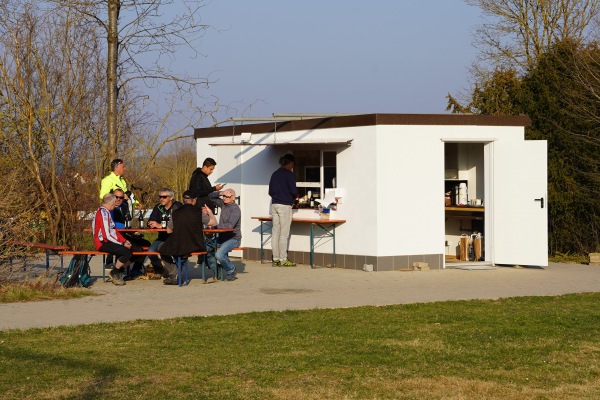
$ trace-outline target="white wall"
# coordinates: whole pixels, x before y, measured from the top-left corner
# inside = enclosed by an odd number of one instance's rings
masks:
[[[379,125],[375,126],[289,132],[280,132],[276,134],[252,135],[252,143],[295,140],[340,139],[353,139],[351,146],[337,145],[337,186],[345,191],[343,202],[332,216],[348,220],[336,228],[336,253],[343,254],[381,256],[423,254],[441,254],[445,252],[443,191],[444,187],[444,139],[473,140],[487,139],[524,140],[523,127],[433,126]],[[268,183],[271,175],[279,166],[278,161],[281,156],[297,147],[281,145],[273,146],[212,146],[208,144],[230,141],[231,136],[219,138],[197,139],[199,166],[205,157],[214,156],[218,166],[210,178],[212,182],[225,182],[241,196],[243,246],[260,247],[259,222],[250,217],[270,215],[270,198],[268,194]],[[289,250],[296,251],[308,251],[309,226],[294,225]],[[323,240],[317,243],[317,252],[331,252],[331,240]]]

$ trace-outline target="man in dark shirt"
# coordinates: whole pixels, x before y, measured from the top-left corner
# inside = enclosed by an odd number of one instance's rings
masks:
[[[173,211],[173,227],[169,237],[165,241],[158,249],[166,271],[165,272],[167,276],[164,281],[164,284],[177,284],[177,269],[174,263],[173,256],[179,256],[185,257],[194,252],[199,252],[206,251],[204,234],[203,233],[203,225],[213,226],[216,225],[216,218],[210,209],[206,206],[201,209],[196,207],[196,194],[189,190],[183,193],[184,205]]]
[[[189,190],[194,192],[198,196],[196,204],[197,207],[201,208],[207,204],[214,214],[216,207],[213,201],[209,199],[209,194],[215,191],[220,191],[223,185],[219,185],[211,186],[208,176],[212,174],[216,165],[216,161],[212,158],[206,158],[203,163],[202,167],[197,168],[193,173],[190,180]]]
[[[280,266],[291,267],[297,264],[287,259],[287,250],[292,218],[292,205],[298,194],[295,177],[292,171],[295,164],[295,157],[291,154],[285,154],[280,160],[281,167],[272,174],[269,185],[269,194],[272,199],[272,236],[273,266]]]
[[[172,212],[182,206],[182,203],[174,200],[174,191],[169,188],[163,188],[159,190],[159,203],[154,208],[148,220],[148,228],[157,229],[161,228],[163,219],[167,220],[167,224],[166,228],[172,228]],[[163,273],[163,266],[158,256],[149,256],[154,272],[153,279],[160,279],[160,277]],[[157,238],[150,246],[148,251],[152,252],[156,252],[160,245],[165,242],[169,235],[169,233],[165,231],[158,232]]]

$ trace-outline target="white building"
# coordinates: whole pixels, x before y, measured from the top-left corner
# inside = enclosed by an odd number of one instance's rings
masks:
[[[270,215],[269,179],[283,154],[293,153],[297,162],[294,170],[303,198],[310,191],[313,199],[322,198],[327,191],[338,199],[337,209],[332,211],[331,217],[347,220],[335,227],[336,267],[362,269],[364,264],[372,264],[376,271],[407,269],[416,261],[427,262],[432,269],[451,267],[460,255],[460,235],[473,239],[476,232],[480,237],[481,248],[479,262],[494,264],[547,266],[547,146],[545,141],[525,141],[524,131],[531,121],[525,116],[366,114],[305,119],[276,120],[271,122],[195,129],[198,166],[207,157],[216,158],[217,166],[210,178],[212,182],[225,182],[239,194],[242,213],[242,246],[249,248],[244,255],[248,259],[259,259],[261,246],[260,221],[251,218]],[[289,259],[301,263],[309,263],[309,224],[293,223]],[[330,236],[315,239],[315,265],[333,265],[333,241]],[[482,205],[478,207],[444,205],[446,192],[451,192],[451,199]],[[320,218],[313,209],[300,209],[295,216]],[[264,260],[271,260],[269,234],[264,236]],[[466,183],[466,193],[454,193],[461,183]]]

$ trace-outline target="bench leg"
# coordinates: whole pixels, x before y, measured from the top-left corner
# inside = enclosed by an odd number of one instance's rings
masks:
[[[107,280],[106,273],[106,255],[102,255],[102,277],[104,282],[108,281]]]

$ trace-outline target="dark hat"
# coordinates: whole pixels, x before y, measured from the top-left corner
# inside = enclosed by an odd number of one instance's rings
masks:
[[[192,190],[186,190],[183,194],[183,198],[186,199],[195,199],[197,198],[197,194]]]

